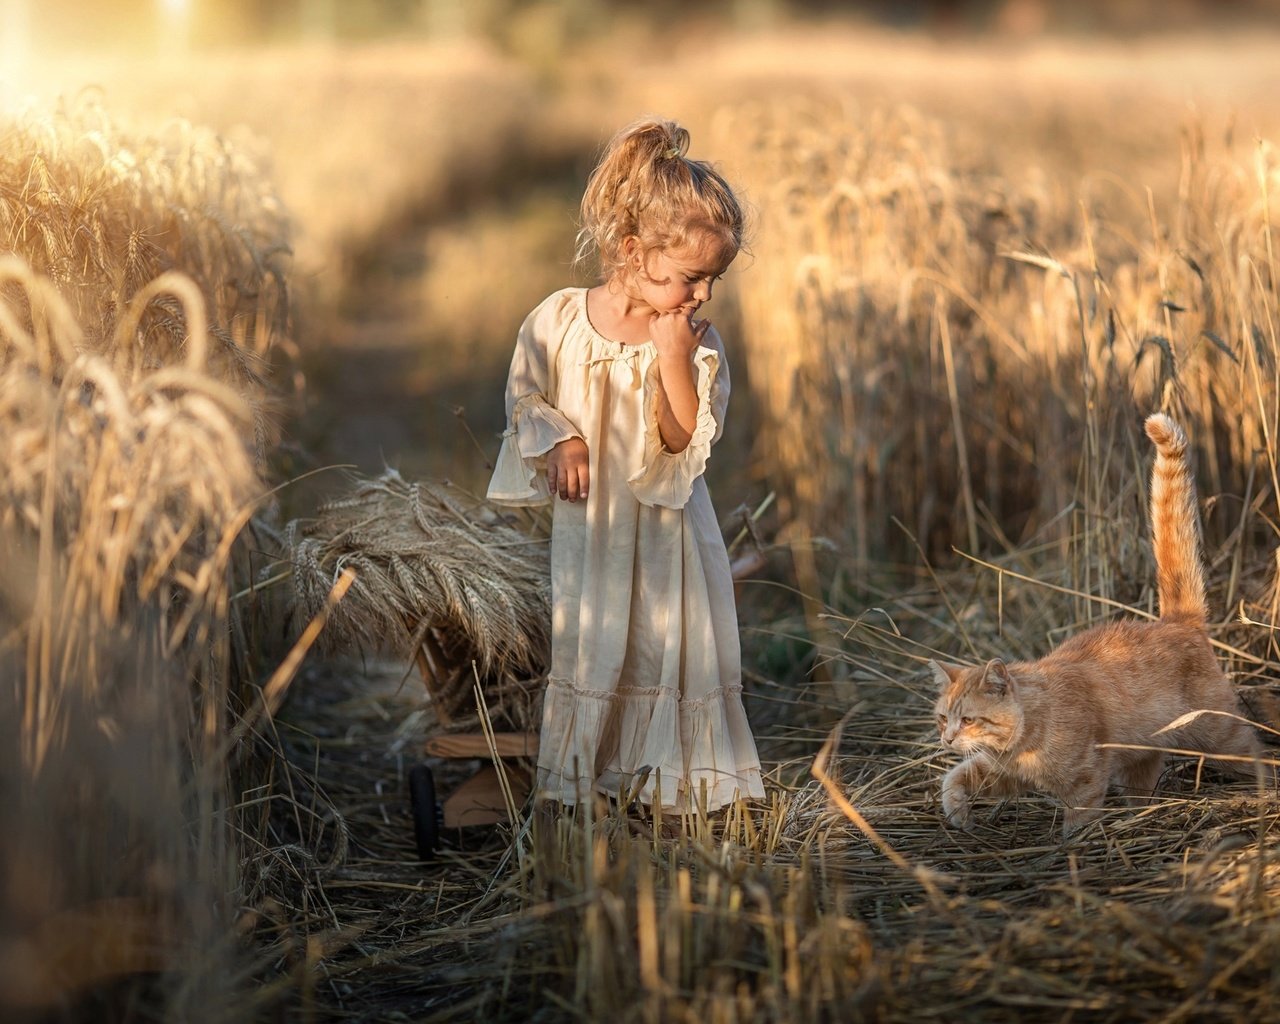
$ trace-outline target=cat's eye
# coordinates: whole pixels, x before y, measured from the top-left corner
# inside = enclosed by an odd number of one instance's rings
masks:
[[[968,726],[972,724],[973,720],[969,717],[962,717],[961,722],[962,726]]]

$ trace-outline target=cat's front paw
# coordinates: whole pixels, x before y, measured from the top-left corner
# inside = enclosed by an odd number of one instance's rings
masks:
[[[958,777],[958,769],[962,766],[957,766],[944,777],[942,788],[942,808],[947,821],[951,826],[962,829],[968,829],[973,819],[973,803],[968,789]]]

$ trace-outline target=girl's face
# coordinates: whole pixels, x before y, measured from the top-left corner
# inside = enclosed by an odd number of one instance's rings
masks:
[[[628,291],[659,313],[672,312],[683,308],[691,317],[702,304],[710,300],[715,283],[732,260],[727,260],[717,239],[709,234],[702,234],[683,247],[655,251],[643,258],[630,280]]]

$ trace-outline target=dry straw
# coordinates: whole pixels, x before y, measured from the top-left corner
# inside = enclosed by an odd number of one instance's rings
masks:
[[[503,523],[491,509],[456,490],[423,482],[407,482],[392,470],[374,480],[358,480],[348,494],[324,504],[310,523],[291,523],[284,534],[291,566],[294,617],[306,619],[317,613],[338,574],[350,568],[358,574],[350,594],[333,613],[322,641],[328,650],[394,653],[410,661],[416,657],[438,699],[437,714],[447,722],[458,709],[469,705],[472,664],[484,679],[524,681],[540,676],[548,664],[551,617],[549,555],[545,536],[531,536]]]
[[[264,361],[285,325],[284,220],[256,170],[214,136],[177,123],[154,135],[130,134],[87,105],[6,125],[0,143],[0,315],[0,525],[6,568],[18,577],[0,612],[0,656],[14,680],[0,713],[11,754],[5,773],[12,791],[4,860],[20,869],[6,890],[5,985],[0,999],[8,1010],[38,1010],[83,997],[86,1016],[111,1016],[119,1000],[160,1008],[175,1019],[235,1019],[237,997],[230,920],[239,860],[232,838],[225,745],[228,708],[240,701],[228,617],[239,539],[262,493],[258,457],[266,437]],[[143,981],[163,970],[162,985]]]
[[[760,209],[760,256],[740,297],[753,396],[761,409],[760,454],[800,532],[848,540],[858,560],[910,549],[890,519],[896,515],[928,552],[1021,540],[1038,532],[1057,539],[1089,533],[1058,514],[1070,505],[1097,516],[1130,468],[1113,456],[1140,448],[1135,426],[1150,409],[1163,406],[1185,421],[1201,449],[1205,494],[1241,493],[1250,506],[1263,486],[1274,493],[1277,327],[1272,204],[1280,175],[1271,146],[1211,155],[1197,123],[1187,125],[1176,197],[1135,192],[1108,213],[1073,181],[1051,190],[1010,168],[959,166],[941,126],[911,109],[858,108],[845,102],[789,99],[729,109],[720,118],[718,137]],[[1112,550],[1101,536],[1102,549],[1083,553],[1120,575],[1135,575],[1131,551]],[[1259,529],[1252,511],[1237,518],[1222,509],[1214,531]],[[1255,454],[1268,452],[1260,479]]]
[[[595,809],[529,809],[517,828],[452,834],[436,866],[413,865],[412,829],[397,792],[418,740],[400,712],[417,699],[397,690],[397,676],[353,682],[328,674],[290,707],[300,741],[289,762],[315,792],[300,832],[319,854],[339,849],[334,825],[361,839],[317,870],[280,879],[279,901],[325,938],[322,963],[332,986],[307,995],[310,1012],[372,1017],[401,1010],[429,1020],[526,1020],[536,1016],[629,1021],[1027,1020],[1192,1019],[1268,1021],[1279,990],[1264,953],[1280,936],[1274,908],[1278,859],[1270,829],[1280,805],[1240,784],[1225,786],[1186,760],[1167,773],[1160,798],[1147,808],[1111,807],[1101,821],[1068,844],[1060,842],[1060,807],[1032,796],[984,807],[971,834],[948,829],[938,808],[937,783],[948,764],[936,741],[919,662],[933,652],[962,648],[962,625],[948,611],[973,581],[957,573],[888,598],[880,615],[834,623],[849,632],[847,660],[859,678],[860,700],[835,732],[820,701],[799,699],[756,720],[773,748],[775,721],[811,738],[790,745],[809,754],[779,768],[767,803],[663,821],[604,801]],[[1071,626],[1037,586],[1006,581],[1002,608],[1031,631]],[[988,573],[963,627],[981,655],[1008,649],[998,635],[999,587]],[[805,770],[821,746],[836,801]],[[282,932],[272,948],[284,953],[292,939]]]

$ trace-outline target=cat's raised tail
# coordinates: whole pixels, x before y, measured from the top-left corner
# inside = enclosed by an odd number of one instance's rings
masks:
[[[1152,472],[1151,491],[1152,538],[1157,570],[1160,615],[1162,619],[1175,619],[1203,626],[1207,619],[1204,570],[1201,556],[1198,511],[1194,479],[1187,456],[1188,442],[1184,431],[1168,416],[1157,412],[1146,419],[1144,428],[1158,450]]]

